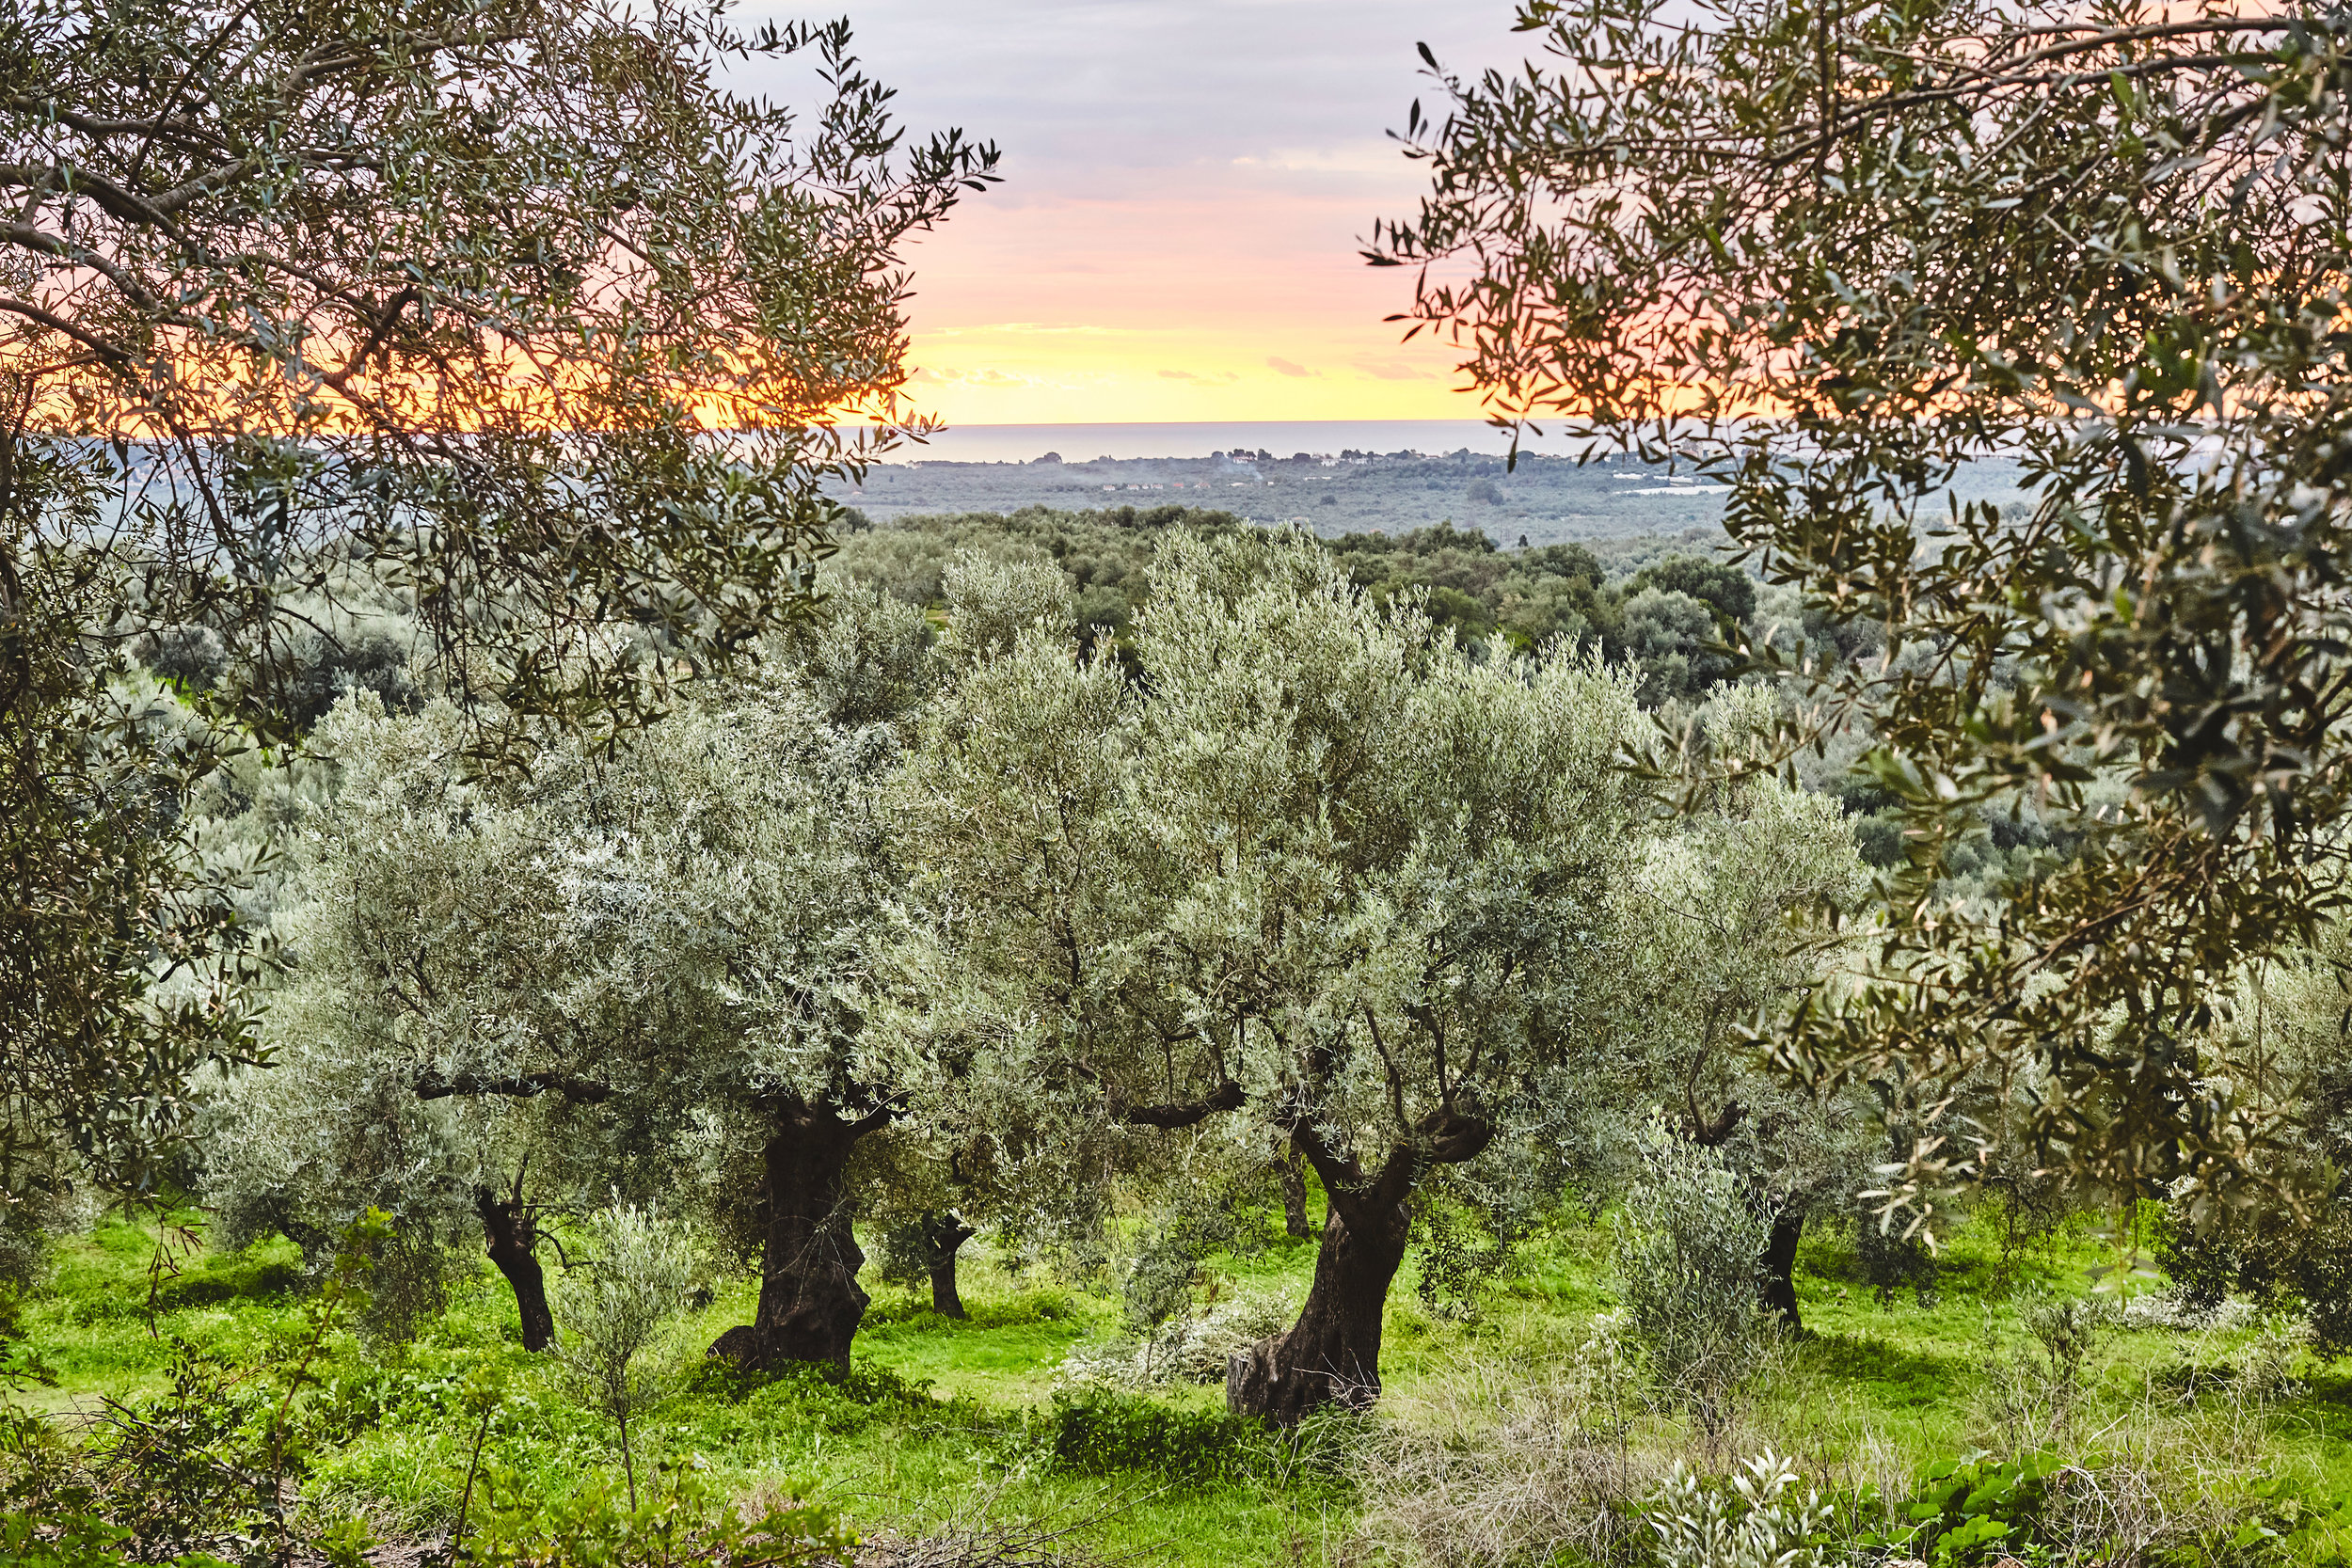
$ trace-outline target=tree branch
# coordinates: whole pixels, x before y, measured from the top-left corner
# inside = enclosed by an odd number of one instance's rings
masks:
[[[417,1079],[413,1089],[420,1100],[483,1095],[531,1098],[545,1092],[555,1092],[575,1102],[596,1103],[610,1100],[612,1091],[608,1084],[553,1071],[506,1078],[486,1077],[467,1072],[449,1077],[430,1070]]]
[[[83,344],[107,363],[119,369],[133,367],[137,362],[133,355],[100,339],[75,325],[29,303],[0,295],[0,309],[25,317]]]
[[[1174,1130],[1195,1126],[1212,1115],[1238,1109],[1244,1103],[1245,1094],[1238,1083],[1228,1081],[1199,1101],[1129,1107],[1113,1101],[1111,1114],[1114,1120],[1125,1125]]]

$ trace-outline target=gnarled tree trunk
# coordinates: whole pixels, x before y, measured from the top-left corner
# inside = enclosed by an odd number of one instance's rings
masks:
[[[957,1259],[961,1246],[977,1233],[951,1211],[934,1215],[924,1221],[924,1235],[930,1250],[929,1273],[931,1287],[933,1310],[941,1315],[961,1321],[969,1316],[961,1299],[957,1278]]]
[[[729,1329],[708,1350],[755,1370],[793,1362],[829,1363],[847,1370],[853,1338],[869,1300],[855,1277],[865,1259],[852,1235],[850,1212],[843,1197],[843,1174],[858,1138],[888,1122],[887,1110],[853,1119],[792,1095],[777,1101],[775,1129],[762,1155],[762,1285],[754,1323]]]
[[[1298,1320],[1290,1330],[1235,1353],[1228,1364],[1227,1395],[1230,1409],[1292,1426],[1315,1410],[1334,1402],[1361,1412],[1376,1402],[1380,1389],[1378,1361],[1387,1292],[1401,1264],[1410,1234],[1409,1212],[1402,1201],[1346,1197],[1332,1192],[1312,1282]]]
[[[1304,1117],[1292,1126],[1293,1143],[1314,1166],[1327,1195],[1327,1211],[1312,1282],[1298,1320],[1290,1330],[1233,1354],[1227,1366],[1227,1399],[1231,1410],[1292,1426],[1314,1410],[1335,1403],[1361,1412],[1374,1406],[1380,1392],[1378,1360],[1387,1294],[1410,1240],[1410,1217],[1406,1202],[1419,1176],[1431,1166],[1473,1159],[1492,1140],[1493,1127],[1484,1119],[1439,1107],[1415,1124],[1408,1143],[1391,1151],[1375,1176],[1367,1178],[1356,1158],[1333,1150]]]
[[[501,1200],[486,1187],[476,1188],[476,1209],[484,1229],[487,1255],[510,1285],[516,1302],[525,1350],[535,1353],[547,1349],[554,1339],[553,1322],[547,1296],[543,1271],[532,1245],[536,1236],[520,1196]]]

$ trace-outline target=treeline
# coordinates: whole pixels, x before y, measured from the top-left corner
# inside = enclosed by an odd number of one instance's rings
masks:
[[[1351,533],[1323,541],[1353,582],[1379,603],[1417,592],[1431,620],[1460,645],[1532,652],[1552,645],[1597,649],[1608,661],[1639,663],[1644,706],[1702,699],[1735,673],[1724,648],[1739,634],[1775,643],[1786,654],[1841,659],[1867,654],[1881,645],[1874,626],[1836,626],[1788,591],[1770,589],[1736,565],[1682,542],[1650,539],[1505,548],[1482,532],[1441,523],[1402,533]],[[946,563],[963,550],[999,560],[1045,559],[1058,564],[1071,582],[1081,636],[1121,640],[1150,594],[1152,564],[1159,542],[1175,530],[1214,536],[1258,529],[1230,512],[1169,505],[1067,512],[1034,506],[1009,514],[964,514],[910,517],[878,528],[854,512],[829,568],[840,578],[879,588],[912,605],[937,606]]]

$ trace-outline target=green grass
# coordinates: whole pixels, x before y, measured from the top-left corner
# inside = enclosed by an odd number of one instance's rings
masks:
[[[877,1283],[850,1387],[798,1377],[747,1390],[697,1375],[703,1345],[752,1313],[754,1284],[737,1279],[675,1324],[658,1355],[675,1389],[637,1428],[641,1460],[689,1460],[723,1494],[822,1497],[862,1528],[966,1525],[991,1510],[1008,1518],[1101,1516],[1092,1539],[1107,1551],[1166,1544],[1179,1563],[1285,1562],[1344,1528],[1353,1499],[1332,1481],[1285,1480],[1245,1445],[1223,1479],[1204,1481],[1150,1467],[1076,1475],[1056,1465],[1052,1442],[1057,1368],[1074,1342],[1117,1330],[1118,1305],[1105,1295],[1014,1275],[975,1245],[962,1276],[971,1320],[955,1323]],[[609,1425],[570,1400],[551,1361],[522,1353],[511,1297],[485,1263],[453,1288],[448,1310],[409,1345],[371,1345],[343,1331],[328,1340],[319,1388],[303,1396],[310,1494],[324,1510],[363,1510],[391,1527],[433,1528],[453,1510],[472,1433],[459,1392],[469,1371],[502,1368],[513,1391],[489,1434],[489,1457],[550,1497],[596,1483],[618,1467]],[[1948,1241],[1940,1300],[1881,1305],[1858,1278],[1851,1247],[1833,1235],[1809,1240],[1800,1258],[1800,1293],[1808,1334],[1787,1349],[1766,1384],[1759,1423],[1820,1458],[1877,1447],[1916,1468],[1987,1441],[1982,1395],[1993,1347],[2014,1348],[2020,1337],[1992,1235],[1966,1226]],[[199,1251],[160,1281],[150,1278],[156,1232],[114,1223],[61,1247],[53,1280],[23,1314],[29,1348],[56,1372],[56,1386],[28,1390],[19,1402],[57,1413],[160,1393],[178,1343],[241,1368],[284,1358],[306,1330],[296,1255],[281,1242],[230,1256]],[[1534,1369],[1572,1356],[1611,1306],[1608,1224],[1567,1220],[1529,1244],[1516,1274],[1488,1287],[1467,1314],[1425,1305],[1410,1261],[1391,1296],[1382,1365],[1392,1409],[1403,1413],[1474,1362]],[[2089,1433],[2229,1361],[2249,1333],[2115,1335],[2096,1370]],[[2352,1378],[2306,1362],[2307,1389],[2272,1424],[2262,1463],[2352,1492]],[[2023,1278],[2046,1290],[2079,1292],[2112,1256],[2092,1228],[2074,1227],[2024,1264]],[[1302,1293],[1313,1264],[1312,1244],[1281,1243],[1212,1263],[1222,1289],[1279,1285]],[[1185,1386],[1150,1401],[1190,1431],[1215,1428],[1221,1389]]]

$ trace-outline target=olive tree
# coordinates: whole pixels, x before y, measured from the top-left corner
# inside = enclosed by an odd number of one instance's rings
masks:
[[[660,723],[598,748],[550,738],[528,776],[473,772],[465,766],[466,720],[446,703],[411,717],[388,716],[364,693],[335,711],[315,740],[342,774],[337,800],[310,825],[296,902],[282,919],[293,975],[278,1018],[321,1044],[289,1052],[288,1067],[314,1070],[342,1056],[367,1064],[361,1082],[404,1084],[415,1101],[473,1104],[450,1117],[489,1141],[475,1196],[491,1255],[519,1286],[537,1283],[520,1188],[524,1159],[555,1201],[616,1186],[625,1196],[686,1192],[748,1239],[764,1270],[758,1319],[723,1342],[743,1361],[845,1360],[865,1303],[843,1181],[850,1151],[895,1117],[899,1090],[870,1065],[859,992],[892,875],[877,791],[898,752],[906,675],[927,633],[920,614],[885,600],[846,594],[764,678],[708,683]],[[364,1156],[365,1104],[345,1107],[347,1158]],[[268,1069],[247,1098],[267,1098]]]
[[[1804,999],[1855,952],[1855,933],[1873,890],[1838,802],[1767,773],[1716,784],[1672,825],[1646,840],[1624,886],[1623,910],[1632,987],[1626,1081],[1654,1105],[1673,1106],[1681,1137],[1710,1149],[1741,1180],[1769,1229],[1759,1271],[1763,1302],[1793,1327],[1802,1325],[1792,1270],[1805,1223],[1820,1209],[1851,1210],[1857,1194],[1877,1184],[1870,1172],[1883,1148],[1877,1103],[1862,1092],[1788,1084],[1748,1044],[1756,1033],[1772,1036]],[[1773,688],[1748,685],[1720,697],[1701,717],[1716,751],[1727,753],[1768,743],[1781,700]]]
[[[1533,1076],[1599,1039],[1587,1009],[1635,819],[1629,781],[1611,762],[1636,718],[1630,682],[1577,659],[1473,661],[1407,603],[1383,610],[1354,590],[1307,540],[1169,540],[1135,630],[1136,682],[1107,656],[1081,657],[1054,614],[1014,630],[934,705],[903,784],[913,912],[894,970],[905,999],[893,1034],[965,1069],[934,1081],[941,1121],[1018,1096],[1037,1139],[1082,1149],[1079,1176],[1148,1168],[1168,1136],[1222,1137],[1258,1162],[1274,1129],[1315,1166],[1330,1202],[1312,1285],[1296,1324],[1233,1361],[1228,1398],[1236,1408],[1291,1420],[1334,1401],[1362,1407],[1377,1396],[1382,1308],[1410,1237],[1408,1199],[1432,1167],[1476,1158],[1512,1118]]]
[[[906,431],[902,244],[993,176],[994,152],[952,132],[911,144],[890,121],[891,95],[857,68],[846,24],[740,33],[705,1],[118,5],[27,0],[0,24],[0,1107],[25,1136],[66,1141],[115,1186],[152,1187],[151,1147],[185,1128],[184,1079],[206,1058],[248,1059],[256,1050],[229,901],[172,832],[172,803],[225,748],[292,734],[306,642],[341,634],[333,605],[389,593],[415,613],[431,682],[469,710],[473,751],[527,751],[535,714],[606,732],[657,712],[678,671],[720,667],[801,609],[834,510],[820,489]],[[115,679],[132,644],[184,626],[221,641],[225,666],[202,698],[224,730],[159,747],[141,698]],[[720,85],[735,60],[810,54],[828,95],[806,116]]]
[[[1499,422],[1541,419],[1695,466],[1726,485],[1724,526],[1772,582],[1794,585],[1831,621],[1883,626],[1886,657],[1820,671],[1798,739],[1857,724],[1872,738],[1866,768],[1905,809],[1911,832],[1867,983],[1802,1009],[1777,1046],[1801,1075],[1899,1083],[1928,1124],[1911,1156],[1908,1202],[1999,1157],[1931,1113],[1969,1080],[2011,1091],[2022,1160],[2118,1195],[2187,1181],[2187,1212],[2209,1213],[2244,1177],[2277,1123],[2228,1091],[2252,1076],[2211,1010],[2254,962],[2305,942],[2340,894],[2352,694],[2345,673],[2346,385],[2352,18],[2339,8],[1944,0],[1897,7],[1820,0],[1524,0],[1518,24],[1545,56],[1523,71],[1435,76],[1441,111],[1410,113],[1405,140],[1431,178],[1417,213],[1376,228],[1371,260],[1420,269],[1411,321],[1454,340]],[[1952,849],[1984,815],[2033,805],[2064,846],[1982,900],[1952,908],[1940,886]]]

